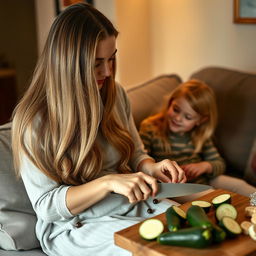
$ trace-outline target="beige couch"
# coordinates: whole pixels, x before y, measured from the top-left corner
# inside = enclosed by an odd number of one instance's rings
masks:
[[[243,73],[231,70],[220,68],[206,68],[192,74],[192,77],[203,80],[213,87],[216,93],[219,109],[219,125],[216,132],[216,142],[228,165],[228,171],[233,175],[243,177],[243,175],[256,131],[256,75]],[[18,250],[25,249],[25,251],[10,251],[0,250],[0,256],[37,256],[44,255],[40,248],[34,249],[39,245],[35,238],[34,227],[36,218],[28,198],[23,184],[21,180],[15,180],[10,145],[10,125],[0,126],[0,247],[10,250]],[[138,128],[140,121],[150,115],[155,113],[161,108],[167,94],[181,82],[181,80],[178,75],[163,75],[139,85],[133,86],[127,90],[131,103],[135,122]]]

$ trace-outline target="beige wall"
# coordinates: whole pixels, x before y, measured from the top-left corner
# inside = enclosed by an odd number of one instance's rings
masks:
[[[120,32],[117,42],[118,50],[118,54],[117,59],[118,63],[117,70],[117,79],[125,86],[133,84],[147,80],[152,73],[150,35],[150,27],[148,23],[150,19],[150,6],[148,0],[115,0],[116,14],[116,24],[117,28]]]
[[[192,72],[202,67],[214,65],[237,69],[247,71],[256,72],[256,49],[255,45],[256,39],[256,25],[233,24],[233,0],[156,0],[150,0],[151,4],[151,18],[152,22],[151,27],[152,31],[151,35],[152,47],[152,64],[153,76],[164,73],[175,72],[179,74],[186,80]]]
[[[142,82],[161,74],[174,72],[180,75],[184,80],[188,79],[189,75],[200,68],[213,65],[226,67],[251,72],[256,72],[256,25],[233,24],[233,0],[95,0],[96,7],[104,13],[109,19],[113,21],[120,32],[118,39],[118,56],[117,54],[118,68],[117,79],[123,86],[128,86]],[[54,15],[53,9],[53,0],[35,0],[40,11],[38,12],[39,20],[39,49],[41,49],[43,40]]]

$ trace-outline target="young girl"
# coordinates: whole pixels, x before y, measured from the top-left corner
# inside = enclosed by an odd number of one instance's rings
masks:
[[[256,191],[256,188],[250,185],[243,180],[224,175],[225,168],[225,164],[213,143],[212,138],[217,122],[217,112],[215,96],[211,88],[201,81],[191,80],[180,85],[172,92],[165,109],[161,112],[144,120],[141,124],[140,129],[140,134],[148,154],[158,161],[168,158],[176,161],[182,168],[185,171],[188,182],[208,184],[216,188],[221,188],[247,196]]]
[[[156,206],[149,198],[157,193],[157,180],[164,182],[185,182],[186,178],[182,169],[174,161],[166,160],[157,163],[144,152],[143,146],[134,124],[127,96],[123,88],[116,85],[114,80],[117,31],[105,16],[88,4],[77,4],[68,8],[57,17],[52,26],[42,55],[38,61],[30,87],[17,107],[13,121],[13,150],[17,170],[21,175],[29,197],[37,216],[36,233],[45,254],[54,256],[104,255],[129,255],[128,252],[114,245],[113,236],[114,232],[153,215],[146,211],[152,207],[157,215],[171,205],[164,202]]]

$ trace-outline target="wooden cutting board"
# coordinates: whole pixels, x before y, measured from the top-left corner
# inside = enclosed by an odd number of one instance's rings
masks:
[[[242,234],[235,238],[231,239],[227,239],[223,242],[219,244],[210,246],[203,249],[197,249],[182,247],[161,245],[154,241],[147,241],[141,238],[138,231],[140,224],[139,223],[115,233],[115,244],[133,253],[133,256],[196,256],[204,255],[205,256],[256,256],[256,241],[252,240],[249,236]],[[249,205],[249,198],[224,190],[218,189],[202,197],[197,200],[204,200],[209,202],[218,195],[225,193],[231,194],[231,199],[232,205],[236,208],[238,213],[237,222],[240,223],[245,220],[251,220],[245,216],[245,207]],[[216,223],[214,207],[212,207],[208,215],[211,220]],[[165,213],[153,217],[162,220],[166,227]],[[191,205],[191,201],[180,206],[185,212]]]

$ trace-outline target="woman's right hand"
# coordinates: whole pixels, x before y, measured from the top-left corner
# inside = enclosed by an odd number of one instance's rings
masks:
[[[108,175],[108,187],[110,192],[114,192],[123,195],[127,197],[130,203],[134,203],[139,201],[148,199],[151,196],[156,194],[158,188],[156,179],[142,172],[135,172],[137,173],[125,174],[112,174]]]

